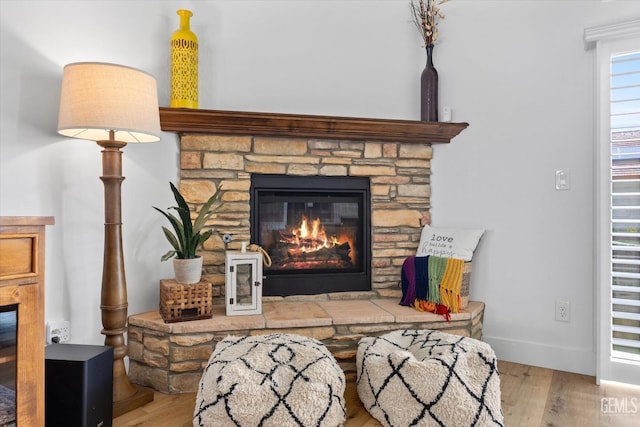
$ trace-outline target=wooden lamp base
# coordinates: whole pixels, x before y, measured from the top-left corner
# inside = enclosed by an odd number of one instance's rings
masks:
[[[113,403],[113,419],[153,401],[154,397],[154,390],[136,385],[132,385],[136,390],[135,394],[127,398],[117,401]]]
[[[103,272],[101,294],[101,306],[103,330],[101,332],[105,337],[105,344],[114,347],[113,376],[113,416],[116,417],[141,406],[153,400],[153,391],[131,384],[127,375],[124,362],[124,358],[128,351],[124,335],[126,331],[128,304],[122,244],[121,202],[121,184],[124,179],[121,172],[122,168],[121,150],[127,143],[114,140],[112,131],[109,140],[96,142],[102,147],[103,175],[99,178],[104,182],[105,192],[105,231]]]

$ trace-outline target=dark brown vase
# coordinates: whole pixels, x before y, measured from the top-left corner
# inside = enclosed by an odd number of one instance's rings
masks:
[[[432,58],[434,45],[430,45],[426,47],[427,59],[426,65],[421,75],[421,121],[436,122],[438,121],[438,75],[437,71],[433,65],[433,60]]]

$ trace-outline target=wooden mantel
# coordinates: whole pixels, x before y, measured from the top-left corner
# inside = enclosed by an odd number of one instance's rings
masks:
[[[276,137],[308,138],[383,141],[415,143],[447,143],[467,127],[468,123],[425,122],[420,121],[323,116],[272,113],[170,108],[160,107],[161,127],[163,131],[180,133],[269,136]]]

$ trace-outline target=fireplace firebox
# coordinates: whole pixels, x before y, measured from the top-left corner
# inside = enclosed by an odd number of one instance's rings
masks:
[[[251,178],[250,222],[252,242],[264,248],[270,256],[272,265],[264,268],[263,295],[271,296],[308,295],[335,292],[371,290],[370,205],[369,178],[354,177],[294,176],[253,174]]]

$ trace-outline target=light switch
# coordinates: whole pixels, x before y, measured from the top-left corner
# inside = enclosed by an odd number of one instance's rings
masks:
[[[445,107],[447,106],[443,107],[443,116],[441,121],[444,122],[451,122],[452,120],[452,109],[449,107]]]
[[[555,180],[556,190],[570,190],[570,170],[556,170],[555,175]]]

